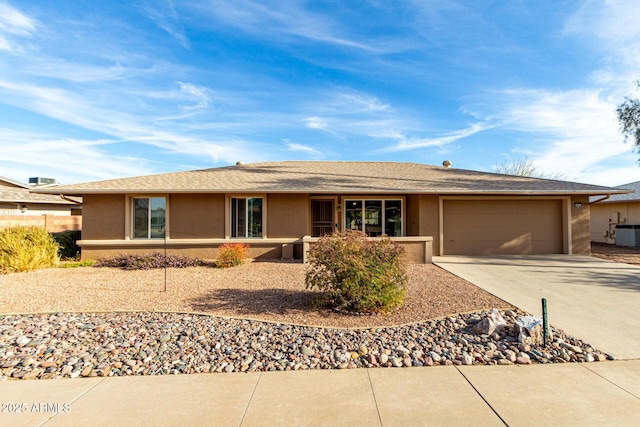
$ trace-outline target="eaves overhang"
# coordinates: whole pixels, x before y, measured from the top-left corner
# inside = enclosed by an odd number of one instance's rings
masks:
[[[145,194],[247,194],[265,193],[294,194],[300,193],[309,194],[419,194],[446,195],[524,195],[531,196],[535,195],[544,196],[575,195],[600,196],[632,193],[632,190],[609,189],[605,190],[574,190],[570,189],[558,190],[480,190],[458,189],[355,189],[346,188],[326,189],[297,189],[293,190],[265,188],[243,189],[140,189],[83,189],[47,190],[43,189],[36,192],[44,194],[59,194],[80,197],[86,195]]]

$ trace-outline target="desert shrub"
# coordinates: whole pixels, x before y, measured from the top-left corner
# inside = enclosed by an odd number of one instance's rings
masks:
[[[183,268],[202,265],[202,261],[197,258],[193,258],[170,254],[165,255],[160,252],[154,252],[149,254],[123,254],[108,258],[98,260],[94,265],[97,267],[113,267],[125,270],[148,270],[167,267],[168,268]]]
[[[76,230],[65,231],[56,233],[52,233],[53,239],[58,243],[59,247],[58,253],[61,260],[65,260],[78,259],[80,254],[80,248],[77,244],[77,241],[81,239],[81,232]]]
[[[311,248],[308,255],[309,265],[307,269],[305,282],[308,289],[318,289],[324,292],[326,302],[335,308],[350,311],[370,313],[384,313],[399,307],[405,298],[407,282],[406,267],[403,255],[405,249],[387,238],[370,239],[361,231],[349,231],[321,237]]]
[[[17,226],[4,229],[0,231],[0,272],[7,273],[28,271],[40,268],[46,268],[56,266],[59,260],[58,255],[58,245],[47,231],[41,227],[31,227]]]
[[[244,263],[249,245],[242,243],[228,243],[230,244],[225,244],[219,247],[219,251],[218,258],[215,265],[222,268],[226,268],[241,265]]]

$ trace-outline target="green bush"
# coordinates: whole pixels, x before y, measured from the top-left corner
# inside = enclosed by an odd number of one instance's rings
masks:
[[[215,265],[221,268],[226,268],[241,265],[244,263],[249,245],[241,243],[228,243],[230,244],[225,244],[219,247],[218,258]]]
[[[406,294],[407,278],[404,257],[404,248],[387,238],[370,239],[361,231],[349,231],[321,237],[310,249],[308,256],[309,264],[305,280],[307,289],[318,289],[324,292],[326,302],[335,308],[350,311],[368,313],[384,313],[401,306]]]
[[[58,267],[61,268],[75,268],[92,266],[96,264],[96,260],[88,259],[85,260],[73,261],[67,261],[60,263]]]
[[[77,244],[77,241],[81,239],[81,232],[76,230],[65,231],[56,233],[52,233],[53,239],[58,243],[59,247],[59,255],[60,259],[65,260],[79,259],[80,252],[80,248]]]
[[[7,273],[28,271],[40,268],[46,268],[56,266],[59,260],[58,255],[58,245],[51,236],[44,228],[38,227],[29,227],[17,226],[4,229],[0,231],[0,272]]]

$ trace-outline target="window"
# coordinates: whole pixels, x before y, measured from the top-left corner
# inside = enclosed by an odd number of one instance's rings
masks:
[[[133,230],[134,238],[146,239],[157,238],[165,238],[166,200],[164,197],[155,197],[153,198],[132,198],[134,222]]]
[[[261,197],[235,198],[231,198],[231,238],[261,238],[263,231],[263,200]]]
[[[360,230],[372,237],[380,236],[384,234],[394,237],[402,236],[402,200],[373,200],[345,200],[345,228],[351,230]]]

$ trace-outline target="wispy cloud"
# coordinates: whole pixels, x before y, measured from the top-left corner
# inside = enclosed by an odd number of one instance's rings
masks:
[[[328,108],[336,112],[343,114],[351,114],[376,112],[390,111],[390,105],[382,102],[375,96],[359,93],[351,92],[347,91],[339,93],[335,96],[332,103],[328,105]]]
[[[303,119],[307,127],[311,129],[326,130],[328,125],[326,120],[320,117],[314,116],[312,117],[307,117]]]
[[[177,82],[179,83],[181,93],[185,94],[196,101],[195,105],[185,106],[180,107],[186,110],[198,110],[203,109],[208,107],[210,101],[209,96],[205,93],[206,89],[190,83]]]
[[[635,0],[589,0],[582,3],[577,10],[567,21],[563,30],[568,34],[594,35],[607,42],[630,44],[636,44],[640,39],[640,27],[637,22],[640,15],[640,3]]]
[[[29,177],[43,175],[56,178],[60,181],[69,183],[85,180],[89,177],[96,179],[104,179],[148,173],[154,169],[150,161],[145,158],[133,156],[108,154],[104,147],[121,142],[113,139],[102,139],[90,140],[63,138],[57,137],[44,133],[4,129],[0,129],[0,138],[3,142],[3,147],[0,151],[0,161],[3,165],[3,173],[17,178],[24,181]]]
[[[19,39],[25,37],[31,37],[36,30],[37,21],[24,14],[20,11],[4,2],[0,2],[0,52],[2,50],[13,53],[21,52],[23,48]]]
[[[287,151],[303,153],[304,154],[310,155],[315,158],[319,158],[322,157],[322,153],[318,150],[306,145],[294,143],[292,143],[285,139],[285,144],[287,148]]]
[[[160,28],[165,31],[179,42],[185,49],[190,49],[190,45],[183,28],[181,26],[172,0],[155,0],[147,2],[143,5],[143,13]]]
[[[615,101],[602,95],[601,90],[591,89],[556,91],[527,89],[529,90],[509,90],[489,95],[499,108],[490,112],[500,118],[503,124],[501,128],[517,131],[533,136],[528,144],[514,149],[536,161],[543,173],[563,173],[571,179],[593,182],[589,170],[596,164],[624,153],[630,153],[630,147],[621,141],[615,116]],[[537,141],[537,145],[530,142]]]
[[[390,9],[386,5],[373,2],[363,2],[356,10],[346,3],[335,3],[327,7],[312,7],[305,3],[297,2],[238,0],[213,0],[204,6],[195,6],[199,13],[208,15],[217,21],[216,25],[231,26],[256,39],[273,45],[289,47],[312,45],[321,46],[368,56],[373,56],[404,52],[414,49],[419,45],[396,29],[392,32],[385,31],[388,22],[352,22],[363,18],[361,12],[366,11],[369,19],[388,13]],[[408,12],[397,19],[407,19]],[[311,55],[308,60],[318,60]]]
[[[467,128],[451,132],[441,136],[433,137],[408,137],[402,132],[394,132],[387,134],[379,134],[375,136],[386,137],[397,141],[395,145],[376,150],[376,152],[383,153],[403,151],[413,150],[422,148],[433,147],[441,147],[483,131],[490,129],[496,126],[495,124],[486,123],[482,122],[478,122],[471,125]]]
[[[639,78],[640,72],[640,26],[637,22],[640,18],[640,3],[635,0],[618,0],[614,1],[598,0],[591,0],[583,3],[567,21],[563,29],[565,36],[579,38],[589,45],[590,49],[601,52],[602,58],[592,76],[595,84],[618,85],[628,90],[630,82]]]
[[[24,73],[29,75],[43,77],[48,77],[61,80],[65,82],[84,83],[93,83],[127,79],[144,73],[144,70],[132,68],[125,68],[119,63],[103,66],[99,66],[63,60],[58,58],[48,58],[44,59],[34,58],[29,64],[25,64]]]
[[[30,35],[35,29],[36,25],[35,21],[18,10],[3,2],[0,2],[0,32],[7,34],[24,35]]]

